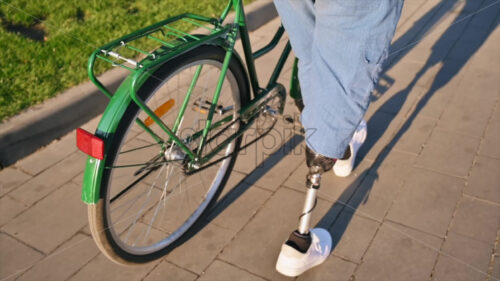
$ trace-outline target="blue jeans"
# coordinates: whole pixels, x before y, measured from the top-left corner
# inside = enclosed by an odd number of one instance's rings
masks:
[[[310,0],[273,0],[284,26],[288,33],[294,53],[299,59],[299,78],[305,107],[301,116],[301,121],[306,131],[306,144],[317,153],[333,158],[342,157],[357,126],[362,119],[370,101],[370,95],[378,78],[382,63],[387,56],[389,44],[393,37],[403,4],[403,0],[318,0],[314,3]]]

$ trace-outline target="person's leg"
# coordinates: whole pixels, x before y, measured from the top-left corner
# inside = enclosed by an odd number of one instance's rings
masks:
[[[331,158],[342,158],[357,126],[361,121],[369,103],[371,92],[377,80],[381,65],[387,54],[387,50],[394,33],[397,22],[402,8],[403,0],[317,0],[315,4],[316,17],[311,54],[311,68],[307,77],[308,87],[303,87],[302,92],[305,106],[302,116],[302,123],[306,131],[306,141],[308,146],[318,153]]]
[[[279,14],[282,23],[289,35],[289,39],[295,56],[301,61],[311,61],[311,49],[313,38],[313,34],[315,22],[315,14],[313,0],[274,0],[275,6]]]
[[[305,107],[302,113],[302,123],[306,130],[306,154],[307,164],[310,169],[307,180],[307,194],[303,213],[300,218],[298,230],[294,231],[283,245],[275,268],[284,275],[295,276],[325,261],[331,250],[332,241],[328,232],[322,229],[309,229],[310,217],[316,203],[316,192],[320,185],[320,178],[322,173],[332,168],[336,159],[342,157],[357,126],[362,119],[368,105],[370,94],[378,77],[381,64],[386,55],[388,46],[393,35],[400,13],[403,0],[317,0],[312,14],[314,30],[311,48],[307,49],[309,42],[296,42],[305,39],[296,37],[295,31],[291,32],[290,28],[298,28],[299,32],[305,32],[300,25],[300,16],[293,24],[293,17],[282,20],[288,32],[294,49],[297,44],[299,49],[295,51],[300,60],[305,59],[299,65],[299,76]],[[300,14],[290,3],[298,3],[294,1],[275,0],[281,16],[284,11],[294,11]]]
[[[276,7],[281,19],[283,25],[288,34],[292,49],[295,55],[299,60],[298,67],[300,84],[303,89],[310,87],[309,82],[313,80],[309,79],[312,59],[312,54],[311,50],[312,46],[315,22],[314,0],[274,0],[275,7]]]

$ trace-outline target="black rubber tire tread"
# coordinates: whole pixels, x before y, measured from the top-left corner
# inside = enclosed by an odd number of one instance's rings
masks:
[[[89,223],[93,238],[100,250],[111,260],[116,263],[124,265],[135,265],[150,262],[162,257],[186,240],[185,238],[194,235],[193,231],[199,223],[202,218],[206,217],[207,210],[211,208],[219,196],[230,175],[240,148],[242,137],[236,139],[234,152],[225,174],[215,194],[201,215],[193,225],[177,240],[164,248],[152,253],[145,255],[136,255],[125,251],[114,241],[109,230],[109,225],[105,211],[105,201],[109,178],[110,174],[110,170],[104,169],[102,178],[100,198],[97,204],[89,205],[88,209]],[[179,56],[161,66],[153,75],[156,78],[151,78],[146,81],[137,94],[144,100],[158,87],[162,79],[166,78],[184,65],[188,64],[201,60],[215,60],[222,63],[226,52],[222,47],[213,45],[203,45],[199,47]],[[111,141],[107,144],[110,148],[106,161],[106,166],[110,166],[114,161],[123,138],[125,135],[129,126],[139,109],[135,103],[131,102],[125,112]],[[231,71],[237,82],[239,89],[241,107],[244,107],[248,102],[250,98],[250,93],[248,81],[246,73],[240,61],[233,56],[228,71]]]

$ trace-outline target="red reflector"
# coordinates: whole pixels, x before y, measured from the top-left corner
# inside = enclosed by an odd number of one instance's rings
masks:
[[[88,132],[80,128],[76,130],[77,137],[76,138],[77,142],[77,146],[81,151],[90,156],[102,160],[104,157],[104,144],[103,140],[102,140]]]

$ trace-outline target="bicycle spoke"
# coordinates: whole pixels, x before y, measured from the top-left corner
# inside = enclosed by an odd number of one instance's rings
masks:
[[[184,156],[186,148],[195,153],[198,142],[207,124],[207,108],[215,107],[217,111],[212,118],[210,127],[204,141],[207,146],[199,155],[210,153],[212,146],[224,141],[233,129],[239,128],[239,119],[235,118],[241,107],[239,88],[234,75],[231,71],[223,84],[217,104],[212,105],[215,86],[221,72],[222,62],[214,61],[211,57],[181,67],[180,70],[169,70],[161,83],[155,82],[149,89],[151,96],[144,96],[138,91],[138,95],[147,107],[169,128],[177,127],[174,134],[183,144],[173,143],[167,133],[143,111],[144,107],[134,108],[136,113],[128,117],[129,127],[118,127],[116,135],[121,141],[115,149],[115,158],[110,158],[104,170],[110,182],[104,184],[106,235],[103,240],[114,240],[113,245],[132,255],[142,256],[151,254],[171,244],[185,233],[201,216],[220,191],[221,184],[228,174],[233,153],[237,145],[232,144],[221,150],[223,159],[203,169],[196,175],[187,172],[186,164],[190,161]],[[190,91],[192,96],[188,99],[183,97]],[[103,218],[96,218],[97,223]],[[193,79],[197,74],[199,79]],[[239,77],[244,77],[242,72]],[[224,57],[225,51],[220,57]]]

